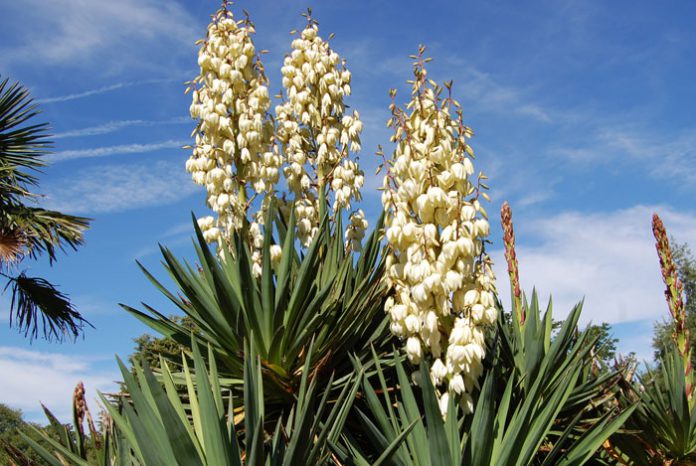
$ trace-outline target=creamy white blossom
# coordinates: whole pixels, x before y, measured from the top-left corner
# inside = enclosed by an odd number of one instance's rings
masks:
[[[218,243],[218,248],[229,247],[231,235],[242,227],[251,203],[251,196],[271,193],[279,178],[282,159],[273,146],[273,125],[268,113],[270,102],[266,78],[252,38],[254,27],[248,20],[238,22],[224,5],[216,14],[208,27],[206,39],[201,42],[198,58],[200,73],[190,84],[192,99],[190,114],[197,122],[191,156],[185,164],[195,182],[206,187],[208,205],[217,216],[212,223],[208,220],[201,226],[206,240]],[[257,237],[249,239],[251,243],[258,242]],[[262,202],[262,209],[268,202]]]
[[[363,126],[357,111],[347,114],[343,98],[351,94],[350,82],[352,77],[343,60],[318,33],[318,25],[310,19],[308,25],[292,42],[292,52],[286,56],[281,70],[285,101],[276,107],[277,140],[285,159],[286,164],[283,170],[289,190],[293,193],[298,236],[303,246],[308,246],[318,229],[323,202],[330,202],[335,215],[340,215],[340,209],[350,209],[352,201],[361,199],[360,190],[364,183],[364,175],[356,161],[349,158],[350,153],[357,153],[360,149],[360,136]],[[359,240],[352,232],[350,242],[354,251]],[[365,222],[351,223],[350,229],[355,229]]]
[[[489,233],[487,216],[479,199],[485,197],[482,175],[474,177],[473,152],[467,141],[473,133],[463,122],[460,106],[450,95],[450,84],[442,88],[428,79],[421,54],[415,64],[411,100],[403,110],[393,104],[389,125],[395,130],[392,139],[396,146],[392,159],[386,163],[382,200],[386,212],[385,235],[390,247],[386,262],[387,278],[394,292],[385,309],[391,317],[390,329],[397,336],[405,339],[407,356],[415,365],[427,353],[432,354],[431,378],[440,391],[440,406],[445,416],[449,394],[457,394],[465,412],[472,409],[470,396],[483,369],[482,362],[486,354],[485,327],[496,320],[494,279],[490,260],[484,252],[484,242]]]

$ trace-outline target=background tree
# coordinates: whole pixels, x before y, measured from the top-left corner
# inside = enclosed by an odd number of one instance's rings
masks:
[[[686,326],[692,335],[696,335],[696,259],[687,243],[678,244],[673,237],[671,240],[673,258],[676,265],[679,277],[683,285],[686,317]],[[668,321],[657,322],[654,327],[653,346],[655,349],[655,357],[658,361],[665,353],[665,349],[672,345],[672,334],[674,330],[674,324],[671,319]],[[694,350],[696,347],[696,339],[692,338],[691,342],[692,352],[692,364],[696,362],[696,356]]]
[[[31,190],[39,185],[36,175],[46,164],[44,158],[51,144],[48,138],[48,124],[31,122],[39,112],[37,106],[33,105],[27,89],[17,82],[10,84],[7,78],[0,83],[0,275],[8,281],[4,289],[11,288],[10,323],[14,324],[30,338],[34,338],[41,334],[47,339],[62,339],[66,336],[76,338],[88,322],[75,310],[69,299],[52,284],[43,278],[27,276],[24,271],[19,271],[19,264],[26,258],[34,259],[43,254],[47,255],[51,265],[56,259],[58,250],[75,249],[84,242],[83,232],[89,227],[89,219],[37,207],[40,195]]]
[[[187,348],[171,338],[165,337],[157,337],[147,333],[146,332],[133,340],[136,344],[134,353],[129,356],[129,361],[132,366],[141,366],[145,361],[150,368],[156,368],[160,366],[160,356],[175,366],[179,366],[181,359],[181,352]],[[172,322],[190,330],[196,333],[196,326],[190,317],[186,316],[170,316],[169,318]]]
[[[608,365],[612,365],[616,354],[616,345],[619,340],[613,336],[611,324],[604,322],[600,324],[588,324],[585,328],[589,337],[587,342],[592,342],[594,356],[603,361]],[[556,331],[563,325],[564,320],[554,320],[552,326],[553,330]],[[506,320],[507,324],[511,324],[511,320]]]
[[[586,329],[590,341],[597,339],[594,352],[595,356],[608,364],[613,363],[616,353],[616,344],[619,340],[613,337],[611,325],[605,322],[598,325],[592,324],[588,325]]]
[[[52,437],[55,437],[55,433],[51,427],[44,428],[36,424],[27,422],[23,419],[21,410],[14,409],[4,404],[0,403],[0,464],[5,465],[12,465],[14,460],[18,464],[45,465],[49,464],[43,460],[30,446],[26,440],[19,434],[20,430],[28,435],[35,441],[44,446],[48,445],[41,435],[28,428],[31,425]]]

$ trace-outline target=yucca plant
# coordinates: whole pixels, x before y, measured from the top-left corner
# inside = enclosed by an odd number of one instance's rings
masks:
[[[638,403],[639,407],[626,424],[626,431],[611,438],[614,456],[618,464],[635,465],[687,465],[696,464],[696,400],[694,396],[694,376],[691,364],[690,335],[685,323],[686,318],[682,286],[673,259],[666,230],[658,214],[653,215],[653,231],[663,279],[666,287],[665,296],[674,327],[672,342],[661,358],[657,369],[648,369],[635,384],[628,384],[618,398],[619,403],[626,406]]]
[[[224,392],[212,351],[209,347],[209,369],[195,342],[193,348],[193,367],[189,368],[187,358],[183,359],[184,372],[180,376],[170,371],[166,362],[162,361],[162,377],[159,381],[147,366],[137,367],[135,376],[119,361],[127,395],[115,404],[101,397],[115,426],[105,437],[99,463],[104,465],[181,466],[211,465],[283,466],[328,464],[332,462],[331,444],[337,442],[362,377],[362,373],[355,373],[345,382],[335,400],[330,400],[328,393],[309,378],[310,364],[306,365],[296,396],[296,402],[288,411],[284,419],[272,421],[266,416],[261,359],[250,349],[244,365],[244,387],[241,399],[228,391]],[[96,463],[87,461],[72,440],[54,440],[44,435],[51,448],[44,448],[24,435],[46,462],[58,466],[72,465],[85,466]]]
[[[585,430],[608,413],[618,413],[615,397],[623,374],[618,370],[613,370],[594,357],[597,341],[588,331],[578,332],[578,323],[582,310],[582,302],[575,306],[566,319],[556,328],[553,317],[552,301],[550,300],[545,312],[541,312],[537,294],[534,289],[529,303],[521,290],[519,271],[515,246],[515,238],[510,205],[506,201],[501,208],[501,221],[504,235],[505,255],[510,283],[512,310],[509,317],[498,321],[500,363],[496,364],[504,379],[513,374],[521,381],[517,396],[525,398],[543,368],[548,376],[556,377],[580,365],[581,369],[575,386],[558,415],[557,422],[563,425],[574,421],[576,437],[582,435]],[[557,434],[552,432],[544,448],[548,450],[555,443]]]
[[[383,310],[387,290],[381,246],[381,221],[362,245],[367,223],[361,210],[353,210],[365,178],[353,154],[359,150],[362,127],[358,112],[350,111],[343,99],[350,95],[350,74],[343,60],[318,33],[317,22],[307,12],[307,24],[291,44],[292,52],[284,61],[282,85],[285,91],[273,117],[264,67],[254,44],[255,27],[250,20],[236,20],[226,1],[208,24],[206,39],[199,41],[199,73],[188,85],[192,96],[191,115],[196,122],[191,156],[185,165],[195,182],[205,186],[208,206],[214,213],[195,222],[197,265],[180,261],[163,246],[164,266],[177,289],[169,290],[144,267],[145,274],[194,325],[194,332],[167,318],[173,310],[125,308],[160,334],[190,348],[195,343],[211,347],[221,374],[236,392],[240,388],[247,353],[243,341],[260,357],[268,418],[293,404],[303,376],[323,387],[333,375],[338,386],[353,372],[348,353],[364,359],[370,344],[383,349],[389,338]],[[309,359],[308,347],[313,340],[316,356]],[[285,192],[276,191],[283,173]],[[309,363],[310,374],[302,372]]]
[[[393,361],[398,377],[399,389],[395,394],[384,382],[384,371],[379,360],[375,360],[377,384],[375,389],[368,377],[363,384],[366,411],[356,406],[367,442],[346,434],[342,447],[345,458],[354,457],[357,465],[383,464],[408,466],[415,465],[431,466],[463,465],[492,466],[541,464],[546,465],[584,465],[611,434],[619,428],[630,414],[631,410],[618,414],[608,412],[578,434],[580,415],[564,423],[558,424],[559,416],[581,380],[582,365],[578,363],[577,356],[571,355],[569,369],[556,375],[551,373],[552,356],[544,358],[541,369],[524,396],[520,396],[522,381],[514,372],[508,379],[501,379],[495,370],[489,370],[485,377],[472,415],[463,416],[453,398],[449,400],[447,414],[443,420],[431,380],[427,363],[421,365],[419,376],[420,389],[414,390],[399,358]],[[386,457],[377,457],[375,452],[385,451]]]
[[[635,385],[621,395],[620,402],[624,405],[634,404],[638,406],[633,416],[629,418],[622,432],[615,435],[610,440],[613,456],[617,464],[642,466],[667,465],[689,465],[696,464],[696,408],[689,403],[683,375],[684,368],[682,359],[677,349],[671,347],[661,360],[658,369],[646,371]]]
[[[102,410],[98,422],[94,422],[88,406],[83,383],[79,381],[73,394],[73,410],[72,423],[66,424],[62,423],[47,406],[41,404],[50,428],[39,429],[34,426],[29,426],[34,432],[25,432],[19,431],[19,435],[25,438],[31,433],[33,437],[43,439],[43,443],[27,440],[32,449],[45,461],[40,464],[59,465],[64,466],[68,464],[89,464],[95,466],[111,466],[115,464],[130,464],[114,462],[114,458],[125,458],[128,450],[120,451],[119,446],[125,444],[120,440],[122,436],[120,432],[114,429],[113,421],[106,411]],[[6,449],[18,466],[32,466],[36,464],[20,452],[16,452]],[[87,430],[83,427],[87,423]]]
[[[381,279],[383,266],[379,253],[379,228],[374,229],[359,257],[346,253],[343,242],[333,229],[341,230],[340,219],[333,228],[325,218],[316,238],[304,255],[297,251],[293,214],[286,225],[280,216],[276,217],[278,241],[282,245],[282,260],[275,268],[268,259],[272,235],[267,235],[263,250],[262,275],[260,279],[253,278],[251,258],[248,249],[240,237],[236,236],[237,258],[226,252],[221,261],[211,251],[196,226],[198,267],[177,260],[168,248],[162,248],[167,272],[179,288],[178,293],[169,291],[151,274],[143,269],[152,282],[193,322],[197,330],[193,332],[146,305],[146,313],[128,306],[124,307],[156,331],[190,348],[195,343],[211,347],[221,374],[235,387],[241,386],[246,355],[244,340],[260,358],[268,413],[271,417],[274,409],[286,409],[293,402],[302,378],[307,376],[321,387],[328,384],[331,377],[340,382],[353,372],[348,354],[355,353],[362,359],[369,355],[370,344],[383,349],[389,338],[382,309],[387,287]],[[311,341],[315,349],[312,358],[308,351]],[[304,372],[304,367],[309,367],[309,375]]]

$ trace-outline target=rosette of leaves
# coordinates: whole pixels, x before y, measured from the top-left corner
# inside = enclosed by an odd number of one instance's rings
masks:
[[[525,304],[529,330],[516,327],[514,323],[504,324],[505,318],[501,315],[499,332],[476,401],[473,415],[464,416],[452,396],[444,421],[440,413],[426,362],[421,366],[419,377],[420,390],[412,388],[401,361],[395,358],[393,363],[398,379],[398,391],[389,385],[385,375],[390,369],[375,359],[376,375],[365,379],[361,392],[365,401],[358,404],[355,409],[364,433],[360,435],[350,432],[343,436],[340,450],[345,458],[357,457],[356,465],[374,464],[439,466],[456,465],[585,465],[597,452],[608,437],[620,428],[634,408],[619,410],[612,406],[600,411],[597,406],[606,401],[604,395],[611,376],[588,376],[591,363],[588,356],[592,346],[588,344],[586,332],[577,333],[577,321],[582,307],[575,307],[554,338],[551,338],[550,308],[542,320],[535,295],[530,305]],[[379,456],[388,448],[392,449],[388,456]]]
[[[614,459],[619,464],[643,466],[662,465],[689,465],[696,464],[696,406],[687,399],[683,360],[676,347],[673,345],[665,349],[665,353],[658,368],[644,373],[636,383],[628,385],[619,398],[620,404],[624,406],[638,406],[635,412],[626,423],[625,428],[610,439]]]
[[[568,397],[558,413],[556,422],[561,425],[575,424],[571,435],[579,437],[606,415],[615,416],[621,412],[615,401],[622,375],[620,371],[611,369],[595,356],[599,335],[588,329],[578,331],[578,323],[582,310],[582,303],[577,304],[556,330],[553,319],[553,308],[551,300],[542,315],[536,290],[528,303],[525,296],[520,302],[525,320],[521,321],[515,313],[506,321],[502,317],[498,323],[498,346],[495,367],[499,372],[499,377],[503,380],[513,377],[519,380],[519,386],[512,395],[521,400],[527,396],[539,378],[544,377],[550,390],[564,383],[565,375],[579,369],[578,377]],[[560,439],[560,432],[554,430],[545,441],[544,450],[550,450]]]
[[[308,377],[319,386],[326,386],[333,375],[334,384],[343,382],[354,370],[348,354],[354,354],[363,361],[370,358],[369,348],[373,344],[382,353],[389,338],[383,306],[387,290],[383,279],[383,261],[380,255],[379,224],[369,237],[361,253],[348,253],[342,240],[342,223],[340,217],[331,222],[325,217],[316,238],[303,255],[296,241],[294,212],[287,221],[271,206],[266,219],[267,228],[262,253],[262,276],[258,279],[253,276],[251,254],[243,238],[244,230],[234,236],[235,252],[226,252],[221,260],[210,250],[197,226],[195,246],[199,264],[195,266],[179,260],[166,248],[162,247],[165,268],[178,289],[172,292],[143,267],[144,272],[155,285],[195,326],[195,332],[166,317],[172,311],[160,312],[144,304],[145,311],[123,307],[159,333],[189,348],[194,344],[211,347],[221,374],[233,390],[240,390],[246,356],[244,340],[260,358],[267,414],[271,418],[294,402],[302,377]],[[282,245],[282,259],[275,267],[271,263],[269,250],[273,243]],[[313,357],[307,352],[312,341],[314,345]]]

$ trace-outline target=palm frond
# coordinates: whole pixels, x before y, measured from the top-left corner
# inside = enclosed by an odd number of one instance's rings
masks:
[[[29,95],[29,90],[17,82],[10,84],[6,77],[0,84],[0,193],[3,198],[8,195],[13,196],[25,196],[32,195],[25,186],[38,184],[34,173],[46,164],[42,159],[50,145],[47,132],[49,127],[47,123],[31,124],[22,126],[40,112]]]
[[[37,277],[28,277],[23,273],[15,277],[5,276],[10,280],[6,287],[12,286],[12,296],[10,308],[10,326],[14,322],[20,330],[32,340],[42,334],[46,340],[62,340],[66,337],[76,338],[84,328],[85,325],[93,326],[74,309],[67,296],[45,279]]]
[[[47,254],[51,263],[55,262],[58,249],[64,251],[69,248],[74,250],[84,242],[84,232],[89,226],[90,219],[82,217],[65,214],[61,212],[26,206],[19,204],[5,205],[0,212],[0,223],[7,230],[13,230],[18,232],[29,256],[34,258],[43,253]]]
[[[23,245],[20,233],[17,229],[5,229],[0,231],[0,266],[5,265],[10,265],[19,262],[23,255]]]

